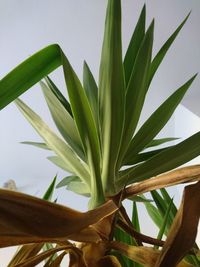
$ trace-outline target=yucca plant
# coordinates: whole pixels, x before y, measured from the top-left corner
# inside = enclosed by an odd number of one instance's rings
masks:
[[[8,266],[34,266],[46,259],[44,266],[59,266],[67,253],[69,253],[71,267],[130,266],[182,267],[199,266],[198,251],[195,240],[200,213],[200,182],[200,165],[174,169],[191,160],[200,154],[200,132],[177,144],[162,148],[158,146],[175,139],[170,137],[159,139],[155,138],[168,121],[195,78],[196,74],[174,92],[147,120],[140,129],[136,130],[150,84],[166,53],[186,21],[188,15],[152,59],[154,20],[146,30],[145,22],[146,13],[144,5],[123,60],[121,37],[121,0],[108,0],[104,37],[99,74],[99,84],[97,84],[88,65],[84,63],[82,84],[59,45],[51,45],[38,52],[19,65],[0,81],[0,108],[4,107],[36,83],[40,81],[50,111],[61,136],[54,133],[38,115],[19,99],[16,100],[17,106],[43,139],[44,143],[26,142],[55,152],[55,156],[48,159],[71,174],[57,186],[66,186],[70,190],[90,198],[88,212],[81,213],[60,205],[19,193],[0,189],[0,247],[26,244],[20,249]],[[160,229],[157,239],[140,233],[136,201],[142,201]],[[183,199],[178,211],[166,191],[162,190],[163,198],[154,190],[185,182],[196,182],[185,188]],[[48,76],[58,66],[62,66],[67,87],[69,102]],[[133,202],[133,217],[131,221],[123,206],[123,200],[128,198]],[[158,209],[141,195],[152,190],[152,195]],[[166,241],[161,240],[164,233],[168,236]],[[154,247],[144,246],[143,243],[150,244]],[[80,241],[74,244],[70,240]],[[41,252],[42,247],[46,250]]]

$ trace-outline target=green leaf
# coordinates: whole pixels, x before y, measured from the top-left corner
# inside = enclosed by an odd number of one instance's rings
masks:
[[[137,55],[141,44],[143,39],[145,35],[145,30],[146,12],[146,6],[145,4],[142,10],[138,21],[132,36],[124,59],[124,68],[126,85],[128,85],[131,75],[135,61]]]
[[[148,202],[143,202],[150,217],[158,228],[160,229],[162,225],[163,219],[163,218],[159,211],[158,210],[152,203]]]
[[[132,156],[130,153],[123,163],[123,165],[133,165],[141,162],[146,161],[156,155],[163,151],[164,151],[169,148],[171,147],[165,147],[167,148],[163,148],[147,152],[136,154],[138,155],[133,154]]]
[[[121,0],[109,0],[108,2],[105,26],[104,37],[101,58],[99,77],[99,107],[100,121],[101,125],[103,158],[102,175],[104,190],[109,194],[115,193],[115,188],[114,183],[116,171],[115,168],[120,147],[124,123],[125,101],[125,84],[122,57],[121,30]]]
[[[165,201],[156,190],[154,190],[150,192],[153,199],[158,209],[162,216],[164,216],[167,208],[167,204],[170,204],[166,202]],[[170,201],[171,203],[171,200]]]
[[[99,141],[98,134],[94,118],[85,92],[76,74],[70,64],[68,60],[63,53],[61,55],[62,59],[64,74],[71,106],[75,122],[78,129],[85,153],[90,170],[91,182],[91,189],[93,193],[92,195],[94,199],[92,201],[94,206],[98,206],[104,202],[104,197],[101,178],[100,167],[100,145]]]
[[[92,73],[89,67],[85,61],[84,60],[83,73],[83,86],[85,90],[93,115],[94,116],[97,130],[99,131],[99,126],[98,105],[98,88]]]
[[[128,85],[126,97],[125,125],[124,127],[123,140],[121,147],[120,154],[118,161],[118,166],[120,167],[125,153],[128,147],[137,125],[143,106],[147,90],[147,81],[150,63],[151,61],[152,47],[153,43],[154,21],[153,21],[150,26],[148,30],[142,43],[135,61],[134,67]]]
[[[194,76],[183,85],[177,90],[158,108],[143,125],[139,130],[132,140],[130,144],[124,160],[126,161],[126,158],[129,157],[129,154],[133,155],[138,153],[156,136],[169,120],[173,114],[177,106],[178,106],[182,99],[185,94],[192,83],[196,76],[195,74]]]
[[[81,182],[81,180],[78,176],[70,175],[72,176],[68,176],[64,178],[57,184],[56,188],[59,188],[67,186],[71,181],[77,181]]]
[[[19,143],[33,146],[43,149],[48,150],[52,150],[45,144],[47,143],[35,142],[28,141],[24,141]]]
[[[53,260],[57,258],[57,253],[56,253],[54,254],[50,257],[50,258],[45,260],[45,264],[44,267],[49,267],[48,263],[49,265]],[[45,243],[42,249],[43,251],[44,252],[54,248],[53,244],[49,243]]]
[[[70,183],[68,184],[66,189],[75,193],[86,197],[90,197],[91,196],[90,191],[90,189],[85,183],[77,181],[70,181],[72,182],[68,182]]]
[[[70,146],[83,161],[85,161],[85,158],[80,137],[75,124],[74,120],[62,104],[44,82],[40,82],[41,87],[43,92],[50,111],[53,119],[56,125],[63,137]]]
[[[175,145],[151,158],[145,162],[139,165],[134,168],[130,168],[128,174],[127,172],[125,176],[121,177],[118,183],[119,188],[126,182],[131,183],[144,180],[162,173],[173,169],[180,166],[196,157],[200,154],[200,132],[197,133],[176,145]]]
[[[60,50],[59,46],[54,44],[47,47],[41,50],[23,62],[3,78],[0,82],[0,109],[1,109],[11,102],[39,81],[44,77],[61,65]]]
[[[139,221],[138,212],[137,205],[135,201],[133,201],[132,216],[132,222],[134,227],[136,231],[140,232],[140,225]]]
[[[55,187],[57,176],[58,175],[56,175],[53,180],[52,182],[45,193],[43,197],[44,200],[51,201],[52,197]]]
[[[154,139],[148,143],[149,144],[144,147],[146,148],[144,149],[153,147],[158,146],[164,144],[168,142],[174,141],[179,139],[180,138],[173,137],[170,137],[166,138]]]
[[[128,198],[128,199],[137,202],[135,203],[140,202],[151,202],[154,200],[145,198],[143,196],[135,195],[133,196]]]
[[[156,72],[165,56],[168,50],[174,41],[180,31],[186,22],[190,14],[190,12],[183,21],[178,27],[175,31],[164,44],[154,58],[151,64],[150,72],[149,77],[149,84],[150,84]]]
[[[48,86],[60,102],[64,107],[69,114],[73,117],[73,116],[70,104],[66,98],[65,98],[61,92],[50,78],[48,75],[46,78],[45,76],[45,80]]]
[[[120,228],[115,228],[114,235],[115,240],[120,241],[124,243],[129,244],[131,245],[133,240],[130,235],[129,235]],[[120,262],[121,262],[122,266],[129,267],[129,266],[131,267],[133,262],[131,262],[133,261],[124,256],[119,253],[116,252],[117,258],[119,258]]]
[[[160,189],[160,191],[162,195],[162,196],[166,203],[168,203],[168,205],[169,205],[171,198],[169,194],[165,188],[161,188],[163,189]],[[174,219],[175,217],[177,212],[177,208],[174,203],[172,203],[171,212],[173,216]]]
[[[50,147],[65,163],[66,161],[66,166],[69,166],[71,170],[75,173],[84,181],[90,185],[89,174],[87,170],[73,151],[70,147],[51,130],[41,118],[24,103],[20,100],[18,99],[14,102],[16,102],[17,106],[22,113],[25,117],[28,120],[38,133],[44,140],[48,147]]]
[[[47,158],[47,159],[60,168],[72,174],[73,174],[74,170],[71,169],[69,165],[67,165],[65,161],[61,158],[58,156],[50,156],[48,157]]]
[[[134,227],[135,230],[139,232],[140,232],[141,228],[140,230],[140,226],[138,214],[137,204],[134,200],[133,202],[132,215],[132,223]],[[142,265],[138,263],[134,262],[133,262],[131,266],[134,267],[142,267]],[[134,245],[137,245],[136,241],[135,240]]]
[[[171,199],[170,198],[170,202],[166,202],[165,199],[162,198],[159,193],[155,190],[154,190],[150,192],[153,199],[159,211],[163,218],[164,218],[166,211],[169,205],[171,206],[173,205],[169,203],[171,203]],[[170,227],[173,221],[174,217],[172,213],[171,214],[171,209],[170,207],[170,211],[168,215],[167,226],[166,230],[168,230]]]
[[[170,214],[173,202],[173,198],[172,198],[168,206],[164,216],[163,218],[163,222],[158,234],[157,237],[158,240],[162,240],[162,238],[167,228],[167,224],[170,224],[169,220],[170,216],[169,216]],[[158,249],[157,245],[156,247],[155,245],[154,248]]]

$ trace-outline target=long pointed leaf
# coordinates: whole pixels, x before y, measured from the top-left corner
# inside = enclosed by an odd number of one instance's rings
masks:
[[[47,143],[36,142],[28,141],[24,141],[19,143],[33,146],[47,150],[52,150],[45,144]]]
[[[145,30],[146,12],[146,7],[145,4],[142,10],[136,26],[130,41],[124,60],[124,68],[126,85],[128,85],[134,65],[136,57],[138,53],[140,46],[145,35]]]
[[[160,131],[165,125],[171,117],[179,103],[180,103],[183,97],[192,83],[196,76],[197,75],[195,75],[182,86],[165,101],[150,117],[143,125],[139,130],[132,140],[129,146],[129,148],[125,157],[125,160],[129,155],[130,154],[136,154],[142,150]],[[151,126],[154,125],[153,127]]]
[[[169,204],[163,219],[163,222],[158,234],[157,237],[158,240],[162,240],[162,238],[167,228],[167,225],[169,221],[169,217],[170,219],[169,215],[171,211],[173,200],[172,198],[171,201]],[[158,247],[156,246],[154,247],[158,249]]]
[[[144,147],[146,148],[150,148],[156,146],[158,146],[164,144],[168,142],[174,141],[180,138],[173,137],[169,137],[167,138],[154,139],[148,143],[149,144]]]
[[[93,197],[92,202],[94,206],[98,206],[104,202],[104,197],[101,178],[100,167],[100,162],[101,158],[100,151],[100,143],[98,133],[92,111],[90,106],[85,92],[78,78],[65,55],[62,52],[62,58],[64,74],[71,106],[74,117],[80,136],[85,152],[90,170],[91,180],[91,188]]]
[[[99,124],[98,107],[98,88],[96,82],[90,69],[86,62],[84,62],[83,71],[83,86],[86,92],[87,97],[90,104],[93,115],[95,119],[96,125],[96,127],[99,131]]]
[[[61,92],[50,78],[48,75],[46,78],[45,76],[45,80],[48,86],[60,102],[65,108],[69,114],[73,117],[73,116],[70,104],[66,98],[65,98]]]
[[[56,175],[53,180],[51,184],[49,186],[43,197],[44,200],[51,201],[52,197],[55,187],[56,179],[57,179],[57,175]]]
[[[53,119],[57,127],[64,138],[71,147],[77,154],[81,159],[85,161],[85,158],[80,137],[77,130],[74,120],[62,104],[44,82],[40,82],[41,87],[43,92],[50,111]]]
[[[123,185],[124,182],[132,183],[137,181],[141,181],[151,177],[173,169],[191,160],[196,157],[200,154],[200,132],[197,133],[176,145],[166,150],[151,158],[145,162],[134,168],[129,170],[129,173],[124,176],[125,177],[120,178],[121,180],[120,184]]]
[[[126,96],[126,100],[125,123],[123,136],[123,140],[118,161],[118,165],[120,166],[125,153],[128,147],[132,137],[135,131],[143,106],[147,90],[147,80],[151,59],[153,40],[154,24],[154,20],[150,26],[147,32],[139,50],[134,66],[128,86]]]
[[[114,184],[115,174],[115,167],[120,146],[124,122],[125,100],[125,85],[122,58],[121,29],[121,0],[109,0],[108,2],[103,45],[102,50],[100,70],[99,75],[99,107],[102,136],[103,163],[102,172],[102,176],[104,189],[109,195],[115,192]]]
[[[144,204],[149,215],[152,220],[159,229],[162,227],[163,218],[159,211],[158,210],[152,203],[148,202],[144,202]]]
[[[4,77],[0,82],[0,110],[23,93],[44,77],[61,65],[60,50],[59,45],[51,45],[41,50],[23,62],[17,67]]]
[[[140,225],[139,221],[138,212],[137,204],[134,200],[133,202],[132,213],[132,223],[134,227],[134,229],[138,232],[140,232]],[[133,263],[132,263],[131,267],[142,267],[142,265],[138,264],[140,263],[135,262]],[[137,245],[137,243],[136,241],[134,245]]]
[[[174,41],[180,31],[186,22],[190,14],[190,12],[183,21],[178,27],[175,31],[169,38],[161,48],[153,60],[151,64],[149,79],[149,84],[150,84],[156,72],[165,56],[168,50]]]
[[[90,184],[89,177],[89,175],[87,171],[79,159],[70,147],[51,130],[34,111],[33,111],[24,103],[20,100],[18,99],[17,98],[16,103],[18,107],[23,114],[36,130],[45,141],[48,146],[65,162],[66,162],[67,167],[68,165],[72,171],[78,175],[84,181],[89,184]]]
[[[133,165],[149,159],[163,151],[164,151],[170,148],[171,147],[165,147],[167,148],[163,148],[147,152],[136,154],[138,155],[132,154],[134,155],[130,154],[126,156],[128,157],[124,160],[123,165]]]

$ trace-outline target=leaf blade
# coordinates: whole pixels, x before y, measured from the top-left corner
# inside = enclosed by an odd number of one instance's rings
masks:
[[[45,141],[50,148],[59,156],[61,157],[64,162],[66,162],[66,165],[70,167],[73,171],[73,172],[78,174],[78,176],[82,178],[85,182],[89,184],[89,175],[87,171],[76,155],[67,144],[54,133],[37,114],[32,110],[22,101],[18,99],[15,102],[17,106],[22,113],[28,120],[40,135]]]
[[[0,110],[23,93],[44,77],[61,65],[60,54],[60,47],[55,44],[54,45],[50,45],[36,53],[32,56],[23,62],[3,78],[0,82]]]
[[[188,138],[176,145],[162,152],[136,167],[129,171],[129,173],[121,179],[121,185],[125,181],[129,183],[145,180],[146,179],[168,171],[182,165],[183,164],[196,157],[200,154],[200,132],[197,133]]]
[[[161,48],[157,54],[154,58],[151,64],[151,70],[149,76],[149,84],[150,84],[157,70],[165,56],[168,50],[177,36],[180,31],[186,22],[190,14],[190,12],[183,21],[178,27],[175,31],[168,39]]]
[[[125,85],[122,58],[121,29],[121,0],[109,0],[108,3],[106,17],[103,46],[102,49],[99,77],[99,109],[101,128],[103,162],[102,169],[102,177],[104,190],[111,194],[115,192],[114,186],[115,174],[115,167],[120,146],[122,135],[124,121],[125,97]]]
[[[134,66],[128,86],[126,96],[125,122],[123,134],[123,141],[121,147],[120,154],[118,160],[118,166],[122,167],[121,166],[121,162],[128,147],[132,137],[135,131],[144,102],[147,90],[147,80],[151,59],[153,40],[154,24],[154,20],[150,26],[147,32],[139,50]],[[134,102],[134,107],[133,105]]]
[[[85,156],[83,150],[82,145],[79,134],[77,130],[76,126],[72,117],[50,89],[44,82],[40,82],[41,87],[53,119],[58,129],[62,135],[63,137],[69,145],[77,154],[84,162],[85,160]]]
[[[126,155],[125,158],[128,157],[128,153],[135,154],[133,153],[137,154],[140,151],[145,148],[145,147],[160,131],[165,125],[171,117],[179,103],[180,103],[185,94],[194,80],[196,76],[195,74],[191,79],[190,79],[182,86],[171,95],[147,120],[142,126],[133,138],[130,144]],[[154,125],[154,127],[151,126]]]
[[[146,6],[144,5],[140,15],[136,26],[132,36],[127,50],[125,55],[124,62],[124,68],[126,85],[128,85],[129,80],[132,72],[136,57],[138,53],[139,48],[144,37],[145,33],[145,29],[146,13]]]
[[[61,53],[64,75],[72,110],[74,117],[75,122],[79,132],[87,159],[90,170],[91,182],[91,189],[93,193],[92,205],[97,206],[104,203],[104,197],[101,178],[100,165],[101,156],[100,153],[100,143],[98,134],[95,122],[88,100],[85,92],[77,76],[65,55]]]

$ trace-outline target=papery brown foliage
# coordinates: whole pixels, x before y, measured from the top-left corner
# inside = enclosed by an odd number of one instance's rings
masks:
[[[155,266],[158,267],[175,267],[194,245],[200,216],[200,182],[186,187],[185,188],[181,205],[173,223],[164,246],[160,256]]]

